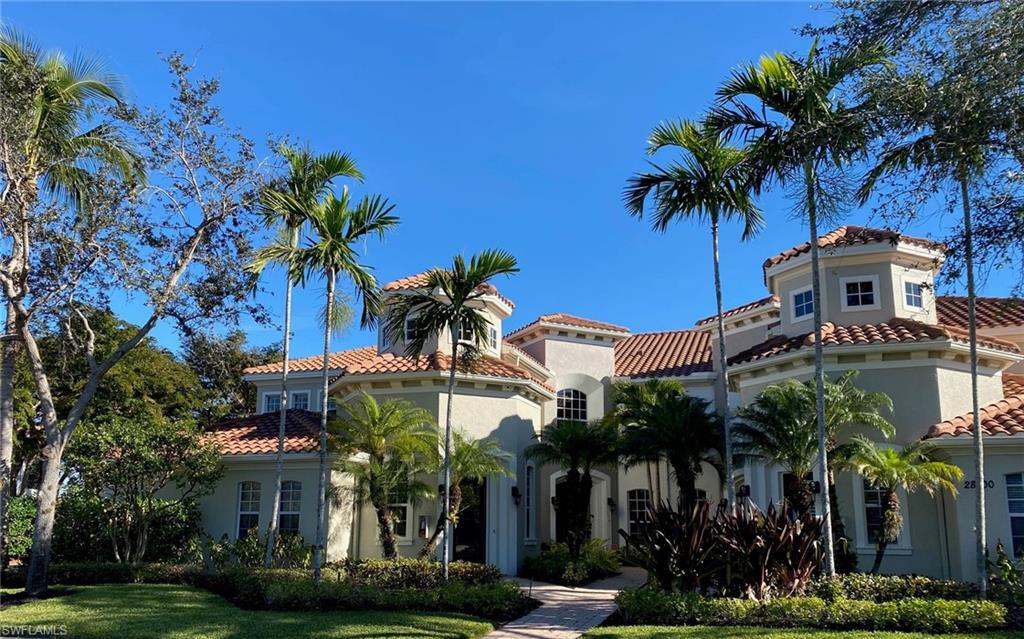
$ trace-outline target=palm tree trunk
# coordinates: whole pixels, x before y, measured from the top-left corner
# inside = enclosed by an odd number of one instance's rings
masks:
[[[819,478],[826,480],[828,470],[824,396],[825,391],[822,334],[822,302],[815,191],[816,180],[813,162],[809,159],[804,162],[804,171],[810,238],[813,306],[815,378],[816,398],[816,412],[818,436]],[[823,491],[822,508],[823,527],[822,531],[825,563],[824,570],[827,577],[835,576],[835,563],[830,501],[827,496],[827,491]]]
[[[14,387],[15,361],[17,354],[17,342],[13,339],[16,329],[14,322],[14,311],[8,303],[3,337],[0,347],[0,538],[5,531],[1,528],[7,520],[6,516],[7,506],[11,491],[14,433]]]
[[[653,475],[650,461],[645,462],[646,473],[649,491],[649,501],[654,500],[655,496]]]
[[[661,467],[661,459],[659,456],[655,461],[655,475],[656,497],[657,503],[661,503],[662,499],[662,490]]]
[[[325,312],[324,345],[322,369],[322,393],[319,441],[319,469],[318,482],[316,543],[314,547],[314,581],[318,587],[321,580],[321,569],[325,547],[326,520],[327,462],[327,423],[328,417],[327,404],[329,380],[329,359],[332,325],[332,312],[334,303],[335,285],[335,271],[331,268],[327,275],[327,303]]]
[[[717,326],[719,341],[719,365],[722,388],[721,395],[722,403],[718,411],[722,419],[724,434],[726,478],[725,476],[727,504],[730,509],[735,505],[735,496],[734,473],[728,397],[728,382],[725,327],[723,312],[722,289],[720,273],[719,246],[719,230],[717,213],[712,213],[712,229],[713,249],[714,279],[717,314]]]
[[[443,481],[444,491],[442,513],[444,520],[444,527],[442,561],[442,569],[443,577],[446,581],[449,576],[449,567],[452,545],[451,535],[452,531],[450,516],[451,504],[451,460],[453,403],[456,378],[458,350],[458,341],[460,329],[459,322],[454,322],[451,327],[452,353],[449,374],[443,457]]]
[[[874,561],[869,574],[878,574],[888,543],[884,538],[881,538],[876,541],[876,549]]]
[[[966,171],[960,170],[960,183],[962,199],[968,302],[968,320],[973,428],[973,439],[975,455],[975,471],[977,478],[976,524],[977,543],[976,548],[979,592],[984,598],[987,593],[987,539],[985,501],[986,497],[983,436],[981,428],[978,383],[977,333],[976,318],[976,294],[973,257],[973,230],[969,194],[969,186]]]
[[[382,546],[382,553],[385,559],[392,559],[397,557],[397,549],[391,523],[390,513],[386,503],[381,499],[375,499],[373,505],[377,517],[379,538]]]
[[[460,508],[462,499],[460,484],[456,481],[452,486],[452,492],[450,500],[451,509],[447,520],[439,514],[434,531],[419,554],[419,559],[428,559],[433,555],[436,550],[437,544],[443,533],[446,521],[455,519]],[[457,526],[453,525],[453,530]]]
[[[293,287],[290,274],[286,273],[285,307],[284,314],[283,339],[283,367],[281,380],[280,413],[275,473],[275,487],[271,515],[271,520],[268,530],[267,546],[264,564],[267,568],[271,567],[273,560],[275,540],[277,535],[280,503],[282,486],[284,444],[286,432],[286,420],[288,404],[288,381],[289,367],[291,311]],[[298,228],[291,230],[290,245],[294,249],[298,240]],[[326,395],[322,401],[326,404]]]

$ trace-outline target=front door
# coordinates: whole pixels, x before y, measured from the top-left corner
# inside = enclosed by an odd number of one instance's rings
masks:
[[[462,501],[458,515],[458,524],[454,533],[454,559],[482,563],[486,562],[486,514],[487,510],[486,497],[486,481],[465,480],[460,485],[462,496]]]

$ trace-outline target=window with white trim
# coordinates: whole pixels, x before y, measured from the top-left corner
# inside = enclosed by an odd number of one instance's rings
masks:
[[[290,401],[290,408],[301,410],[310,410],[310,395],[309,391],[303,391],[301,392],[292,392],[289,397]]]
[[[650,491],[646,489],[635,489],[627,491],[628,532],[632,535],[637,534],[642,526],[649,522]]]
[[[409,505],[409,494],[407,481],[403,481],[392,489],[388,496],[388,509],[391,516],[391,522],[393,533],[398,537],[406,537],[408,533]]]
[[[806,289],[806,290],[795,292],[792,297],[793,303],[793,315],[794,319],[800,319],[812,315],[814,311],[813,289]]]
[[[467,343],[474,344],[476,340],[473,333],[472,327],[464,324],[460,324],[459,335],[459,343]]]
[[[525,470],[523,499],[525,519],[525,535],[526,539],[536,539],[536,515],[534,511],[535,500],[533,493],[535,486],[535,468],[531,465],[527,465]]]
[[[407,318],[405,322],[404,339],[407,343],[415,340],[417,335],[416,318]]]
[[[924,287],[922,283],[906,281],[904,282],[905,304],[907,307],[914,308],[923,308],[923,295]]]
[[[557,412],[556,416],[558,420],[573,421],[587,421],[587,396],[579,390],[570,388],[557,391]]]
[[[337,402],[336,398],[332,396],[328,396],[327,403],[327,411],[329,415],[333,414],[337,414]],[[322,406],[323,397],[323,393],[321,390],[318,395],[318,399],[317,410]]]
[[[281,483],[281,496],[279,504],[279,515],[278,526],[281,533],[299,533],[302,490],[302,486],[300,481],[288,480]]]
[[[874,544],[878,541],[879,535],[883,534],[883,514],[885,505],[884,500],[884,491],[873,486],[866,478],[863,482],[863,494],[864,512],[867,543]]]
[[[497,348],[498,340],[498,333],[496,328],[492,326],[488,328],[489,340],[489,344],[492,349]]]
[[[872,275],[843,278],[840,279],[841,292],[843,297],[841,306],[843,311],[854,310],[873,310],[880,307],[878,295],[878,278]]]
[[[1012,550],[1015,557],[1024,557],[1024,473],[1015,473],[1006,475],[1006,484],[1009,516],[1010,520]]]
[[[281,410],[281,398],[280,393],[266,393],[263,397],[263,412],[276,412]]]
[[[242,539],[246,537],[250,530],[258,530],[259,524],[261,493],[261,486],[259,482],[253,481],[243,481],[239,483],[238,502],[238,517],[237,538]]]

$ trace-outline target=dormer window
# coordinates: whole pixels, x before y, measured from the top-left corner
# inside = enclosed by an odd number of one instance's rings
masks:
[[[459,336],[459,341],[467,343],[474,343],[475,341],[472,329],[470,326],[460,325]]]
[[[922,283],[906,281],[904,283],[905,307],[916,309],[922,309],[924,305],[923,302],[923,295],[924,287]]]
[[[793,316],[794,320],[799,320],[808,317],[813,314],[814,310],[813,290],[808,288],[803,290],[797,291],[792,294],[792,300]]]
[[[842,311],[863,310],[876,310],[880,308],[878,293],[878,276],[859,276],[855,277],[841,278],[840,283],[842,294]]]
[[[489,329],[489,344],[492,349],[496,349],[498,341],[498,333],[495,327],[491,326]]]
[[[416,318],[407,318],[405,322],[405,342],[411,342],[415,340],[417,335],[416,324]]]

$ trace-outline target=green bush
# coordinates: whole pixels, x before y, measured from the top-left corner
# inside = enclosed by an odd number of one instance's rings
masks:
[[[575,560],[571,559],[567,545],[558,543],[544,546],[539,556],[527,558],[524,562],[523,574],[528,577],[547,582],[572,586],[588,583],[600,578],[616,574],[620,567],[619,555],[615,550],[608,548],[602,540],[592,539],[583,545],[580,557]]]
[[[36,507],[34,499],[25,495],[11,497],[7,504],[6,519],[4,523],[2,557],[4,566],[11,559],[26,561],[31,547]]]
[[[879,602],[895,601],[906,598],[963,600],[977,599],[979,590],[975,584],[950,580],[942,580],[923,576],[903,575],[878,575],[854,573],[830,578],[821,578],[813,581],[806,594],[813,596],[817,596],[829,601],[841,598]]]
[[[443,583],[442,565],[436,561],[407,558],[389,559],[346,560],[341,562],[332,562],[328,569],[335,574],[336,580],[343,578],[350,583],[387,589],[398,588],[433,588]],[[461,561],[454,561],[449,564],[449,580],[471,585],[477,585],[495,583],[501,580],[501,572],[492,565]]]
[[[201,578],[201,570],[199,566],[193,565],[153,563],[136,565],[110,562],[71,562],[51,565],[49,569],[49,580],[52,585],[78,585],[124,583],[146,583],[197,584]],[[5,571],[3,575],[3,585],[10,587],[23,587],[25,582],[25,567]]]
[[[644,589],[632,589],[621,592],[616,599],[624,623],[642,625],[745,625],[775,627],[814,627],[844,629],[897,630],[938,633],[975,631],[1001,627],[1005,624],[1006,608],[999,603],[977,600],[952,600],[911,598],[880,603],[872,601],[838,598],[828,604],[821,598],[808,596],[771,599],[763,601],[726,598],[706,598],[692,593],[679,595]]]

